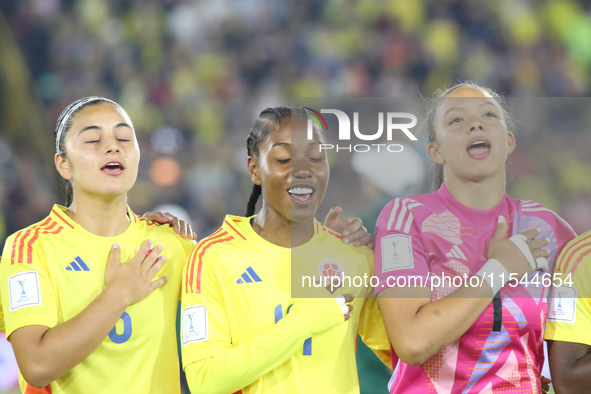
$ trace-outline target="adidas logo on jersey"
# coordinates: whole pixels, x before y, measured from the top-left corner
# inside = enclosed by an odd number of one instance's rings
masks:
[[[252,268],[253,267],[248,267],[246,270],[236,282],[236,283],[240,284],[244,283],[261,282],[263,282],[262,281]]]
[[[69,266],[66,267],[66,270],[71,271],[91,271],[88,267],[80,257],[75,257],[75,261],[71,262]]]
[[[453,245],[455,246],[451,248],[450,252],[447,253],[446,256],[449,257],[462,260],[467,260],[466,256],[464,254],[458,246],[459,245]]]

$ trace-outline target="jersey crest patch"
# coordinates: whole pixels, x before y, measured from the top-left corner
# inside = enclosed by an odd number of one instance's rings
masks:
[[[181,318],[182,342],[182,347],[193,342],[199,342],[208,340],[208,321],[206,308],[202,305],[194,305],[186,308],[182,311]]]
[[[577,291],[576,287],[562,286],[557,286],[552,289],[547,319],[551,321],[571,323],[575,323],[577,298]]]
[[[342,266],[338,261],[331,259],[324,259],[320,264],[318,268],[319,277],[328,277],[326,278],[339,277],[339,278],[344,274],[344,270]]]
[[[396,234],[383,237],[381,240],[382,262],[382,273],[404,269],[414,269],[414,263],[412,249],[412,237],[410,236]]]
[[[37,306],[41,305],[41,299],[38,272],[36,271],[29,271],[13,275],[8,280],[10,299],[10,310],[14,311],[22,307],[33,306]]]

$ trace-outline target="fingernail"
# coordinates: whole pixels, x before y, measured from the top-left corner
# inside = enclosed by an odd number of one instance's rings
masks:
[[[347,244],[351,241],[347,238],[346,238],[342,241],[346,244]]]
[[[350,235],[350,231],[345,231],[344,234],[346,236]]]
[[[169,278],[165,276],[164,278],[167,282],[168,279]]]
[[[166,261],[166,256],[162,255],[164,256],[160,256],[160,258],[164,261]]]
[[[540,228],[537,228],[535,229],[539,232],[537,233],[541,233],[541,229]]]
[[[354,246],[358,246],[356,247],[360,246],[360,242],[356,241],[354,244]]]
[[[549,238],[545,238],[545,239],[549,244],[551,241],[551,239]]]
[[[150,239],[147,240],[149,244],[152,244],[152,240]]]
[[[498,223],[502,223],[506,220],[505,219],[502,215],[498,217]]]
[[[157,247],[160,251],[161,249],[162,251],[163,247],[162,245],[158,245]]]
[[[118,243],[113,243],[113,248],[119,248],[119,247]]]

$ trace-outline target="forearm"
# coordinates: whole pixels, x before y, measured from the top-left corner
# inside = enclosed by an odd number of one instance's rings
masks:
[[[247,386],[285,362],[297,352],[301,350],[305,340],[311,336],[310,332],[297,325],[295,321],[291,321],[288,316],[273,326],[256,334],[253,339],[243,344],[233,347],[226,347],[213,356],[187,365],[185,371],[189,387],[192,393],[206,394],[213,393],[231,393],[239,390]]]
[[[586,345],[572,342],[551,341],[547,341],[548,345],[550,369],[552,373],[553,386],[557,394],[563,394],[586,393],[590,391],[591,385],[591,347]]]
[[[55,327],[48,329],[32,342],[19,341],[20,329],[15,331],[11,336],[20,369],[28,383],[38,387],[43,387],[62,376],[88,357],[100,344],[115,325],[127,306],[127,302],[115,291],[107,288],[81,312],[71,319]],[[26,345],[26,349],[20,349]]]
[[[572,394],[587,393],[591,391],[591,355],[587,355],[578,360],[577,361],[572,368],[565,369],[563,374],[556,374],[552,373],[553,386],[557,394]]]
[[[469,329],[490,303],[493,297],[489,286],[481,288],[460,288],[444,298],[431,302],[427,302],[419,307],[412,307],[418,302],[408,302],[409,306],[400,305],[412,300],[397,298],[379,298],[380,307],[391,342],[399,357],[408,364],[415,365],[421,364],[441,350],[458,339]],[[405,321],[399,321],[403,315]],[[408,309],[400,311],[401,307]]]

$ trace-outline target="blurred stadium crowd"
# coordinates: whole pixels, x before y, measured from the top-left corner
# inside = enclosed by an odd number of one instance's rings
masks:
[[[587,0],[488,0],[353,0],[0,0],[0,242],[9,234],[44,217],[53,203],[63,202],[53,164],[53,125],[64,106],[85,95],[102,95],[118,101],[130,114],[139,137],[142,156],[139,179],[130,196],[130,204],[138,214],[171,203],[173,210],[183,208],[202,238],[213,231],[226,213],[243,214],[251,185],[246,172],[245,138],[257,115],[264,107],[289,104],[291,97],[322,96],[377,97],[430,95],[436,89],[460,80],[472,80],[510,96],[589,96],[591,92],[591,2]],[[538,133],[534,128],[525,126],[512,159],[509,193],[518,198],[535,199],[562,215],[579,233],[591,228],[591,153],[588,130],[573,131],[564,126]],[[348,198],[343,205],[347,214],[361,215],[371,208]],[[422,180],[399,193],[428,192],[430,182]],[[381,201],[395,196],[375,193],[372,198]],[[349,174],[345,171],[333,175],[332,184]],[[339,202],[338,195],[332,194],[330,204]]]

